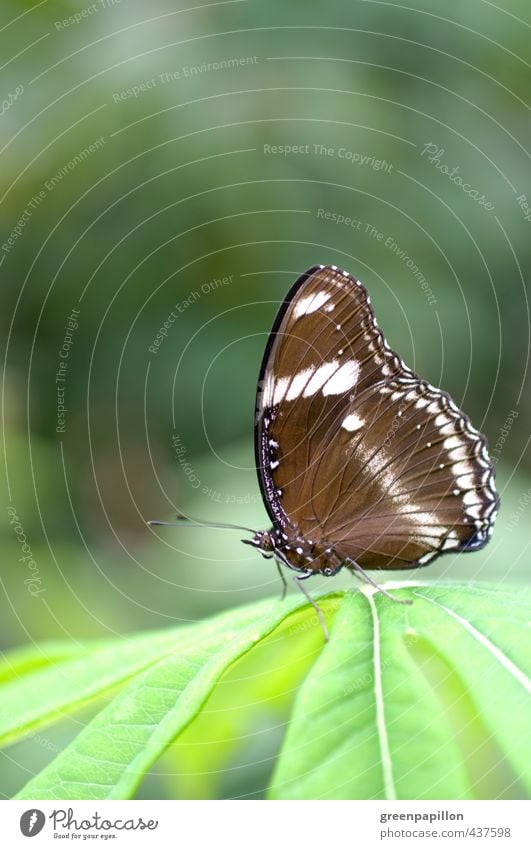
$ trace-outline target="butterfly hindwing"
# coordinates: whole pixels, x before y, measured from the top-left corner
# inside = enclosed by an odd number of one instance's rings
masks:
[[[383,382],[357,396],[338,420],[306,477],[302,503],[311,502],[314,516],[323,538],[333,540],[337,550],[346,557],[351,557],[363,568],[403,568],[419,562],[424,563],[441,551],[466,550],[480,547],[487,541],[497,507],[492,471],[483,439],[447,395],[421,380],[397,380]]]

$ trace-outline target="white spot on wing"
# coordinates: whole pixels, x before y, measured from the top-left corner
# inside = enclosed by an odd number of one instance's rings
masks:
[[[417,562],[422,565],[426,563],[433,557],[434,553],[433,551],[429,551],[423,555],[419,558]]]
[[[323,364],[314,371],[312,376],[303,392],[303,397],[310,397],[320,390],[323,386],[335,372],[339,364],[337,360],[333,360],[332,362]]]
[[[283,399],[286,393],[288,386],[289,382],[289,378],[285,377],[280,379],[274,383],[274,388],[272,400],[272,406],[279,404]],[[267,405],[271,407],[271,404]]]
[[[295,305],[293,313],[294,318],[300,318],[301,316],[310,314],[321,308],[331,297],[331,292],[321,291],[299,300]]]
[[[348,431],[352,432],[361,429],[364,425],[364,420],[360,418],[356,413],[352,413],[345,418],[342,423],[342,427]]]
[[[440,430],[440,435],[446,437],[444,438],[459,435],[461,432],[459,428],[457,423],[454,421],[443,426]]]
[[[455,448],[460,448],[463,444],[463,440],[458,436],[454,435],[448,437],[444,440],[443,447],[449,451]]]
[[[262,408],[272,407],[272,405],[274,390],[274,375],[269,371],[266,375],[263,387],[263,390],[261,398],[261,404]]]
[[[465,460],[469,459],[469,452],[465,446],[461,445],[450,450],[449,455],[450,460],[454,463]]]
[[[305,369],[293,376],[290,380],[289,387],[287,391],[286,398],[287,401],[291,401],[297,399],[302,393],[312,375],[312,369]]]
[[[353,388],[356,384],[358,379],[360,368],[358,363],[353,360],[349,360],[341,366],[323,386],[323,394],[326,396],[330,395],[341,394]]]

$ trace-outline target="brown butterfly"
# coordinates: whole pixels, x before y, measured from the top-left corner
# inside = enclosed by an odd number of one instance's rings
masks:
[[[448,395],[417,376],[388,345],[376,321],[368,292],[356,278],[334,266],[313,266],[295,282],[282,304],[269,337],[261,367],[256,404],[255,433],[256,464],[264,503],[272,522],[271,529],[257,532],[246,542],[295,573],[294,578],[316,609],[327,634],[322,614],[299,582],[317,574],[334,575],[344,566],[377,587],[365,570],[392,570],[424,566],[443,553],[479,550],[488,542],[499,505],[485,439]]]
[[[432,386],[409,369],[387,343],[378,326],[367,291],[357,279],[334,266],[314,266],[298,279],[280,307],[264,354],[257,397],[255,436],[256,459],[263,498],[274,527],[257,533],[249,543],[295,571],[299,581],[318,573],[332,576],[344,566],[367,577],[365,570],[412,568],[425,565],[444,552],[475,551],[484,546],[491,535],[499,503],[485,439],[446,393]]]

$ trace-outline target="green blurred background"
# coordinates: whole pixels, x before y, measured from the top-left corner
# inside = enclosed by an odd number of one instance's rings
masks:
[[[0,9],[1,321],[3,343],[3,486],[1,644],[4,648],[50,639],[80,641],[175,625],[279,591],[275,567],[239,543],[240,533],[147,528],[148,518],[171,519],[177,507],[210,519],[267,527],[253,464],[253,412],[257,375],[268,332],[281,299],[297,275],[314,263],[335,263],[363,279],[389,342],[425,378],[448,390],[489,438],[503,504],[491,544],[480,554],[442,557],[422,578],[523,582],[527,576],[531,479],[529,452],[528,283],[531,262],[530,159],[531,16],[525,0],[512,0],[501,9],[482,0],[412,3],[279,0],[176,5],[169,2],[21,3],[3,1]],[[219,774],[206,776],[201,745],[172,751],[141,788],[147,797],[260,795],[271,769],[292,692],[280,698],[256,698],[255,709],[226,732],[239,739],[219,757]],[[3,793],[8,796],[80,729],[82,715],[9,751],[3,759]],[[15,510],[36,567],[24,562],[8,508]],[[314,590],[343,586],[346,579],[315,579]],[[200,738],[226,733],[205,722]],[[458,174],[477,194],[473,198],[455,181]]]

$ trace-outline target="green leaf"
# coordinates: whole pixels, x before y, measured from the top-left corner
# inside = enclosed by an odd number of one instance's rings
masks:
[[[263,788],[268,784],[279,744],[299,685],[323,648],[323,633],[316,619],[303,610],[292,615],[283,624],[230,667],[216,685],[211,695],[191,724],[175,740],[164,756],[164,762],[157,766],[157,772],[165,776],[165,791],[170,798],[201,799],[263,795]]]
[[[228,612],[203,622],[123,640],[69,649],[59,643],[9,655],[4,670],[16,670],[1,687],[0,730],[4,740],[15,739],[105,693],[106,704],[76,739],[19,793],[19,799],[131,798],[143,776],[168,748],[190,777],[183,792],[216,795],[216,781],[193,779],[222,769],[251,726],[253,706],[268,702],[285,712],[295,688],[308,668],[307,677],[300,686],[270,790],[272,798],[444,799],[528,797],[531,787],[531,730],[529,726],[530,662],[529,593],[485,585],[437,585],[412,581],[393,590],[396,595],[413,598],[413,606],[398,605],[376,592],[347,592],[318,599],[329,619],[334,612],[330,643],[325,644],[314,611],[302,599],[270,600]],[[241,675],[242,657],[250,657],[249,674]],[[220,719],[211,732],[210,715]]]
[[[114,642],[91,649],[85,647],[85,653],[70,658],[58,648],[56,658],[59,662],[53,663],[53,655],[47,665],[39,665],[31,653],[15,655],[18,673],[14,675],[2,686],[0,706],[0,744],[4,745],[22,737],[36,728],[49,723],[69,711],[103,694],[124,681],[174,647],[176,638],[170,631],[135,637],[120,644]]]
[[[5,745],[23,737],[38,727],[45,725],[122,685],[132,677],[167,654],[179,650],[189,643],[200,643],[218,628],[227,634],[230,628],[251,622],[272,605],[270,600],[223,614],[210,620],[163,631],[147,632],[117,641],[98,642],[82,647],[69,648],[64,643],[44,644],[40,650],[35,647],[19,649],[6,655],[3,669],[6,683],[2,686],[0,705],[0,744]],[[280,605],[276,599],[275,604],[281,616],[292,608]]]
[[[131,796],[148,768],[156,761],[172,741],[194,718],[227,668],[271,632],[290,613],[306,605],[303,599],[295,598],[282,603],[267,601],[223,615],[197,627],[196,634],[181,641],[178,632],[173,632],[174,650],[142,674],[136,676],[60,755],[19,793],[17,798],[30,799],[44,798],[77,799],[126,798]],[[316,618],[311,608],[306,609],[306,616]]]
[[[69,658],[78,657],[87,653],[87,648],[76,644],[57,641],[27,646],[0,653],[0,684],[11,679],[16,679],[33,670],[53,664]]]
[[[487,587],[418,585],[397,595],[413,595],[413,606],[397,606],[381,595],[364,594],[346,595],[333,623],[331,638],[300,690],[277,767],[270,794],[273,798],[436,799],[523,797],[531,790],[531,731],[528,720],[530,684],[528,676],[531,662],[528,596]]]

